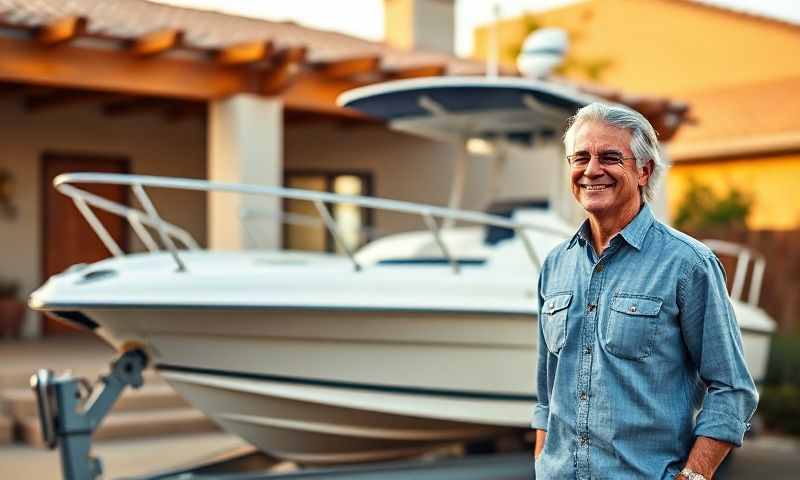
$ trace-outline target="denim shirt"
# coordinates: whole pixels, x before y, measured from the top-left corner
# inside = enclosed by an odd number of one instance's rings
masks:
[[[555,248],[545,260],[539,280],[539,352],[537,385],[539,402],[534,408],[532,427],[548,431],[543,451],[535,464],[536,479],[672,479],[684,465],[696,436],[705,436],[740,446],[759,398],[745,363],[740,331],[727,294],[723,269],[715,255],[705,245],[655,220],[648,205],[616,236],[598,259],[594,251],[587,220],[573,238]]]

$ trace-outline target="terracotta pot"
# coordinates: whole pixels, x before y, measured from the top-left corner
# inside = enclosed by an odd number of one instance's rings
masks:
[[[0,298],[0,338],[19,338],[21,329],[25,314],[25,304],[13,298]]]

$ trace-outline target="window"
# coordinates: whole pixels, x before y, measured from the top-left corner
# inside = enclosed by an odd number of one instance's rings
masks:
[[[285,249],[311,251],[343,252],[327,229],[313,202],[287,199],[284,203],[283,245]],[[342,172],[326,172],[286,171],[285,176],[285,187],[349,195],[357,195],[368,196],[372,194],[372,176],[368,173]],[[356,250],[368,240],[368,233],[372,225],[372,211],[352,204],[340,203],[327,205],[331,214],[336,222],[343,242],[352,250]]]

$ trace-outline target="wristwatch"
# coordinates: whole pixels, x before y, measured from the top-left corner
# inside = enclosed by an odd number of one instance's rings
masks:
[[[689,480],[707,480],[702,474],[694,472],[694,471],[688,468],[684,468],[679,474],[679,476],[685,478]]]

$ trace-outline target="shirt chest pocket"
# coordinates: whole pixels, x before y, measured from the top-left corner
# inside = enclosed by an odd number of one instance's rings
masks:
[[[619,292],[612,297],[608,316],[603,333],[603,343],[606,350],[616,356],[627,359],[638,360],[648,357],[652,352],[658,325],[658,318],[663,302],[661,298],[644,295],[628,294]]]
[[[558,354],[565,344],[567,327],[567,314],[573,295],[570,291],[547,296],[545,299],[540,317],[543,333],[547,348],[551,353]]]

